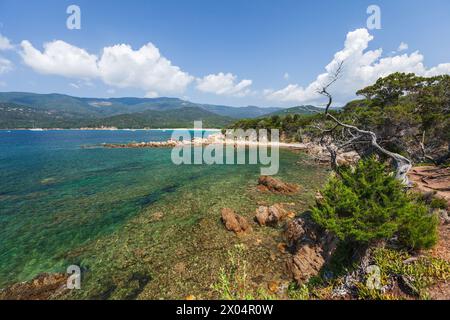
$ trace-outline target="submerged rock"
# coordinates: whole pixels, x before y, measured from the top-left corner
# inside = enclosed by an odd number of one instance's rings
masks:
[[[280,204],[275,204],[269,207],[265,206],[261,206],[256,209],[255,219],[260,226],[271,225],[276,225],[291,214]]]
[[[247,231],[251,231],[252,229],[250,225],[247,220],[243,217],[235,213],[232,209],[228,208],[223,208],[221,212],[221,218],[227,230],[232,231],[236,233],[246,232]]]
[[[260,176],[259,180],[258,181],[258,190],[263,191],[267,191],[284,194],[292,194],[298,192],[300,188],[298,185],[287,183],[284,182],[279,179],[271,177],[272,176]]]
[[[0,291],[0,300],[47,300],[56,298],[68,290],[66,286],[68,277],[68,275],[60,273],[51,274],[47,273],[44,273],[29,281],[14,284],[1,290]]]

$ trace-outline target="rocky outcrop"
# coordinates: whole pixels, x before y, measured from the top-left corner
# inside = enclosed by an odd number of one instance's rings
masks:
[[[271,177],[272,176],[260,176],[259,180],[258,181],[258,190],[263,191],[268,191],[276,193],[285,194],[293,194],[298,192],[300,188],[298,185],[287,183],[284,182],[279,179]]]
[[[450,218],[448,214],[448,211],[443,209],[438,209],[437,211],[437,215],[439,219],[441,224],[444,225],[450,224]]]
[[[29,281],[14,284],[1,290],[0,291],[0,300],[48,300],[54,298],[56,298],[68,290],[66,287],[68,275],[59,273],[52,274],[44,273]]]
[[[351,151],[349,152],[341,153],[337,155],[336,160],[339,166],[348,166],[352,165],[356,163],[360,160],[360,158],[359,154],[355,151]]]
[[[301,149],[311,156],[320,163],[330,163],[331,159],[329,151],[325,147],[320,145],[316,143],[311,142],[305,144]],[[338,165],[346,165],[344,166],[352,165],[358,162],[360,158],[359,154],[355,151],[350,151],[348,152],[338,152],[336,159]]]
[[[179,142],[172,140],[167,140],[169,141],[164,141],[158,142],[160,141],[152,142],[136,142],[124,144],[103,144],[103,147],[108,148],[116,149],[129,148],[164,148],[175,147],[181,144]]]
[[[416,190],[423,193],[432,192],[436,195],[435,196],[447,200],[447,209],[450,210],[450,168],[443,168],[432,166],[423,166],[421,167],[415,167],[409,172],[408,177],[411,182],[415,185]]]
[[[256,209],[255,219],[260,226],[272,225],[276,225],[288,217],[291,216],[291,212],[285,209],[282,204],[275,204],[271,206],[261,206]]]
[[[292,277],[299,283],[307,282],[312,277],[318,274],[322,267],[328,262],[335,250],[337,245],[337,239],[333,236],[322,229],[314,223],[309,215],[306,214],[301,217],[294,219],[287,225],[284,236],[289,249],[292,254],[288,259],[287,264],[287,268]]]
[[[232,209],[228,208],[224,208],[221,212],[221,217],[222,221],[224,224],[226,229],[233,232],[238,233],[249,231],[252,229],[250,225],[247,220],[243,217],[235,213]]]

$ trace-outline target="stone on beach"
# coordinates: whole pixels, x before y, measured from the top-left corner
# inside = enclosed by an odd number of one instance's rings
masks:
[[[223,208],[221,211],[221,218],[227,230],[232,231],[236,233],[246,232],[247,231],[251,231],[252,229],[250,225],[247,220],[243,217],[235,213],[232,209],[228,208]]]
[[[275,204],[269,207],[265,206],[261,206],[256,209],[255,219],[260,226],[271,225],[276,225],[287,217],[289,216],[289,212],[280,204]]]

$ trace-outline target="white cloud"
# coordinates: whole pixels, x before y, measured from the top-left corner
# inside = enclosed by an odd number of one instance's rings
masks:
[[[203,92],[212,93],[219,95],[223,95],[241,97],[248,95],[250,92],[250,88],[249,88],[252,84],[252,80],[245,79],[237,83],[237,76],[230,73],[223,74],[225,73],[221,72],[217,74],[211,74],[197,80],[197,89]]]
[[[25,40],[21,42],[22,49],[21,53],[24,63],[39,73],[57,75],[75,79],[81,79],[87,83],[92,79],[98,78],[108,85],[123,88],[127,87],[143,89],[149,95],[159,95],[159,93],[179,93],[184,91],[186,87],[194,78],[181,70],[160,54],[159,49],[150,43],[135,51],[128,45],[122,44],[104,48],[101,57],[89,53],[85,50],[59,40],[44,44],[43,53],[34,47],[30,42]]]
[[[13,45],[11,44],[10,40],[1,34],[0,35],[0,51],[3,50],[8,50],[13,49]]]
[[[288,80],[290,77],[289,73],[285,72],[287,73],[284,73],[283,78],[286,80]]]
[[[12,70],[13,66],[12,62],[0,56],[0,74],[2,74],[8,72]]]
[[[153,95],[161,93],[178,93],[183,92],[188,85],[195,79],[187,73],[180,70],[180,68],[171,64],[171,62],[161,55],[158,49],[151,43],[148,44],[135,51],[128,45],[122,44],[104,48],[102,56],[98,64],[101,77],[106,84],[122,88],[129,87],[144,89],[148,94]]]
[[[47,43],[44,44],[44,51],[42,52],[33,47],[33,46],[29,41],[25,40],[21,42],[22,51],[20,52],[25,64],[29,66],[34,70],[40,73],[58,75],[70,78],[80,78],[84,79],[93,78],[98,76],[97,59],[95,55],[89,53],[85,50],[69,44],[63,41],[59,40]]]
[[[421,75],[427,76],[450,73],[450,63],[444,63],[432,68],[428,69],[423,64],[424,56],[418,52],[414,52],[410,54],[405,54],[382,58],[383,49],[367,50],[369,42],[373,40],[373,36],[365,29],[358,29],[348,33],[342,50],[335,53],[333,60],[325,67],[325,72],[317,76],[315,80],[305,87],[295,84],[291,84],[280,90],[275,91],[271,90],[266,92],[266,99],[283,102],[287,101],[301,103],[317,103],[324,100],[316,91],[329,81],[329,76],[334,72],[341,61],[344,61],[343,71],[339,80],[330,88],[330,92],[334,95],[335,101],[347,101],[355,96],[356,91],[375,82],[379,77],[383,77],[395,72],[411,72]]]
[[[44,74],[57,75],[75,80],[68,84],[75,88],[80,88],[96,78],[112,87],[123,88],[137,88],[144,91],[146,97],[157,97],[163,94],[179,94],[184,92],[188,86],[195,78],[171,63],[168,59],[161,55],[159,49],[150,42],[137,50],[126,44],[121,44],[103,48],[102,53],[98,55],[93,54],[84,49],[72,45],[61,40],[45,43],[42,51],[35,48],[29,41],[23,40],[20,53],[25,64],[37,72]],[[230,73],[209,74],[202,78],[197,78],[197,90],[222,95],[242,97],[251,93],[250,87],[253,81],[245,79],[238,81],[236,76]]]
[[[0,74],[6,73],[12,70],[13,66],[12,62],[4,57],[0,56]],[[0,35],[0,51],[3,51],[13,49],[13,47],[11,43],[10,44],[10,40],[1,34]]]
[[[399,52],[403,51],[408,50],[409,47],[407,43],[401,42],[397,50]]]

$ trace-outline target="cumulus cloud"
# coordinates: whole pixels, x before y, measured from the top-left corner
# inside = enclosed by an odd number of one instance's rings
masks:
[[[409,47],[407,43],[401,42],[397,50],[398,51],[400,52],[403,51],[407,50]]]
[[[44,51],[42,52],[35,48],[33,46],[29,41],[25,40],[21,42],[22,51],[20,52],[24,63],[36,71],[43,74],[49,74],[58,75],[70,78],[80,78],[84,79],[93,78],[98,76],[97,57],[83,49],[77,47],[60,40],[55,41],[44,44]]]
[[[375,82],[379,77],[383,77],[395,72],[412,72],[420,75],[429,76],[450,73],[450,63],[444,63],[432,68],[428,69],[423,65],[424,56],[417,51],[410,54],[404,54],[382,58],[383,51],[381,48],[374,50],[367,50],[370,42],[373,38],[366,29],[357,29],[347,34],[343,49],[335,53],[333,60],[325,67],[325,72],[321,74],[311,83],[304,87],[297,84],[290,84],[284,88],[279,90],[265,90],[266,99],[283,102],[310,103],[317,103],[322,100],[317,90],[329,81],[330,76],[337,68],[340,62],[344,61],[343,71],[339,80],[329,91],[334,95],[336,101],[344,102],[354,97],[356,91]]]
[[[183,71],[162,55],[157,47],[149,43],[136,50],[126,44],[120,44],[103,48],[100,55],[93,54],[83,49],[60,40],[44,43],[42,51],[36,48],[28,41],[24,39],[21,43],[20,54],[25,64],[37,72],[44,74],[63,76],[75,80],[68,85],[78,89],[87,81],[99,79],[109,86],[119,88],[137,88],[144,91],[146,97],[157,97],[163,94],[178,94],[184,92],[188,85],[196,78]],[[202,78],[197,78],[197,89],[203,92],[239,97],[249,95],[252,81],[246,79],[238,81],[236,76],[231,73],[209,74]]]
[[[221,72],[217,74],[211,74],[197,80],[197,89],[203,92],[212,93],[219,95],[235,96],[240,97],[247,96],[250,92],[250,87],[252,84],[252,80],[245,79],[237,83],[237,76],[230,73],[223,74],[225,73]]]
[[[13,65],[11,61],[1,56],[0,57],[0,74],[2,74],[11,71],[13,67]],[[4,51],[8,50],[13,49],[13,45],[11,44],[10,40],[1,34],[0,35],[0,51]]]
[[[0,56],[0,74],[2,74],[8,72],[12,70],[13,66],[12,62]]]
[[[128,45],[122,44],[104,48],[102,56],[98,64],[100,75],[104,82],[109,85],[123,88],[128,87],[140,88],[146,91],[148,95],[154,96],[161,92],[172,93],[178,93],[183,92],[187,85],[192,82],[194,78],[187,73],[180,70],[180,68],[172,65],[170,61],[161,55],[158,49],[151,43],[148,44],[135,51]]]
[[[8,50],[13,49],[13,45],[11,44],[10,40],[1,34],[0,35],[0,51],[3,50]]]
[[[187,73],[181,71],[179,67],[172,65],[170,61],[161,55],[158,49],[150,43],[135,51],[128,45],[122,44],[104,48],[101,57],[89,53],[85,50],[59,40],[44,44],[44,48],[42,52],[35,48],[30,42],[25,40],[21,44],[22,49],[20,53],[25,64],[37,72],[44,74],[49,74],[63,76],[68,78],[88,80],[98,78],[108,85],[121,88],[129,87],[143,89],[148,95],[156,96],[160,93],[178,93],[183,91],[194,78]]]

